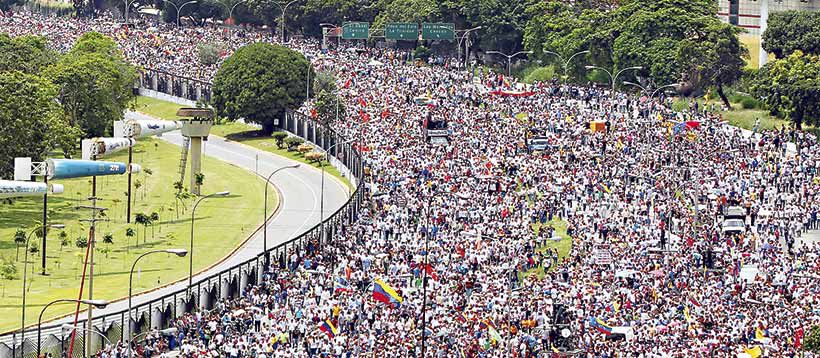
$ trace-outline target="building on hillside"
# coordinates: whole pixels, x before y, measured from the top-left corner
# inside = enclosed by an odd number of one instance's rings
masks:
[[[820,10],[820,0],[718,0],[718,17],[722,20],[731,24],[744,28],[749,34],[759,36],[765,31],[769,13],[774,12],[792,10],[817,11]],[[768,55],[762,47],[762,40],[759,43],[759,66],[763,66],[768,60]]]

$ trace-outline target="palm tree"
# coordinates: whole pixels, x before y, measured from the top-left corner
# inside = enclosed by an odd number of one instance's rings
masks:
[[[113,233],[109,232],[103,236],[103,242],[108,246],[104,252],[106,256],[106,258],[108,258],[108,254],[110,251],[110,245],[113,244],[114,236],[113,238]]]
[[[60,243],[60,252],[62,252],[63,247],[69,246],[70,244],[70,242],[68,238],[68,234],[64,231],[61,231],[59,235]]]
[[[144,238],[143,242],[145,245],[146,241],[146,236],[147,226],[151,224],[152,224],[150,216],[147,215],[143,213],[138,213],[135,217],[135,223],[142,225],[143,225],[144,229],[143,230],[143,238]]]
[[[151,222],[152,230],[152,239],[154,239],[154,222],[159,222],[160,218],[158,213],[156,212],[152,212],[149,217]]]
[[[139,193],[139,190],[142,186],[142,182],[138,179],[134,181],[135,194],[133,196],[132,205],[136,204],[136,198]]]
[[[25,245],[26,241],[26,234],[22,229],[18,228],[14,236],[14,240],[16,247],[16,261],[19,261],[19,248],[24,245]]]
[[[127,238],[127,246],[126,244],[127,251],[127,253],[129,248],[130,243],[130,239],[136,235],[135,231],[133,228],[129,227],[126,230],[125,234]]]

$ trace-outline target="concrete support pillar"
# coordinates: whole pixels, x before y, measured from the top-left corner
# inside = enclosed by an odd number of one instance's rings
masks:
[[[201,163],[202,141],[203,137],[190,137],[190,146],[189,150],[191,161],[191,174],[190,187],[192,193],[198,196],[200,195],[200,187],[197,183],[196,179],[197,175],[201,173]]]

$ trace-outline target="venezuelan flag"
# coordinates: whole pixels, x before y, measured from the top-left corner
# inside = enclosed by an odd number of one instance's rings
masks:
[[[590,320],[589,324],[591,328],[595,328],[596,329],[600,332],[606,335],[611,335],[612,333],[612,327],[602,320],[598,318],[592,317]]]
[[[336,282],[335,285],[335,289],[333,290],[337,293],[348,292],[352,291],[349,284],[348,281],[341,277],[339,277]]]
[[[390,286],[386,283],[379,279],[374,279],[373,296],[374,299],[381,302],[392,306],[395,308],[401,307],[400,306],[403,301],[403,298]]]
[[[333,338],[338,334],[338,330],[333,324],[330,320],[327,320],[321,324],[319,328],[319,329],[327,334],[329,338]]]
[[[599,191],[607,193],[611,193],[611,189],[605,184],[603,183],[598,183],[596,186],[596,187]]]

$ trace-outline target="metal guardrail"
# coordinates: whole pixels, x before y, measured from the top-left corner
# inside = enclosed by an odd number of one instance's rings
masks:
[[[360,155],[351,144],[347,143],[331,149],[328,153],[345,166],[355,178],[355,189],[346,203],[324,220],[325,236],[321,235],[321,222],[294,238],[276,246],[246,261],[195,282],[189,297],[187,288],[176,291],[155,299],[135,305],[132,310],[135,320],[131,320],[126,310],[95,317],[91,327],[112,342],[122,342],[126,324],[130,324],[135,335],[155,329],[167,328],[178,316],[197,310],[209,310],[214,308],[218,300],[238,297],[246,286],[261,283],[266,261],[282,270],[287,268],[289,253],[296,252],[302,257],[309,242],[319,249],[333,240],[343,225],[349,225],[356,221],[363,199],[363,163]],[[209,102],[211,94],[211,83],[177,76],[159,70],[147,69],[140,73],[140,83],[142,87],[177,97]],[[338,143],[343,143],[344,139],[331,129],[302,114],[289,112],[278,126],[303,138],[326,150]],[[19,331],[0,336],[0,358],[36,357],[37,331],[36,327],[26,330],[26,341],[18,343]],[[61,325],[44,325],[41,331],[41,350],[43,354],[51,354],[56,357],[62,356],[67,349],[70,334],[64,332]],[[75,347],[71,358],[82,357],[86,347],[82,335],[78,334],[75,339]],[[95,333],[90,343],[96,352],[102,348],[103,339]],[[83,318],[76,325],[87,331],[88,323]]]

